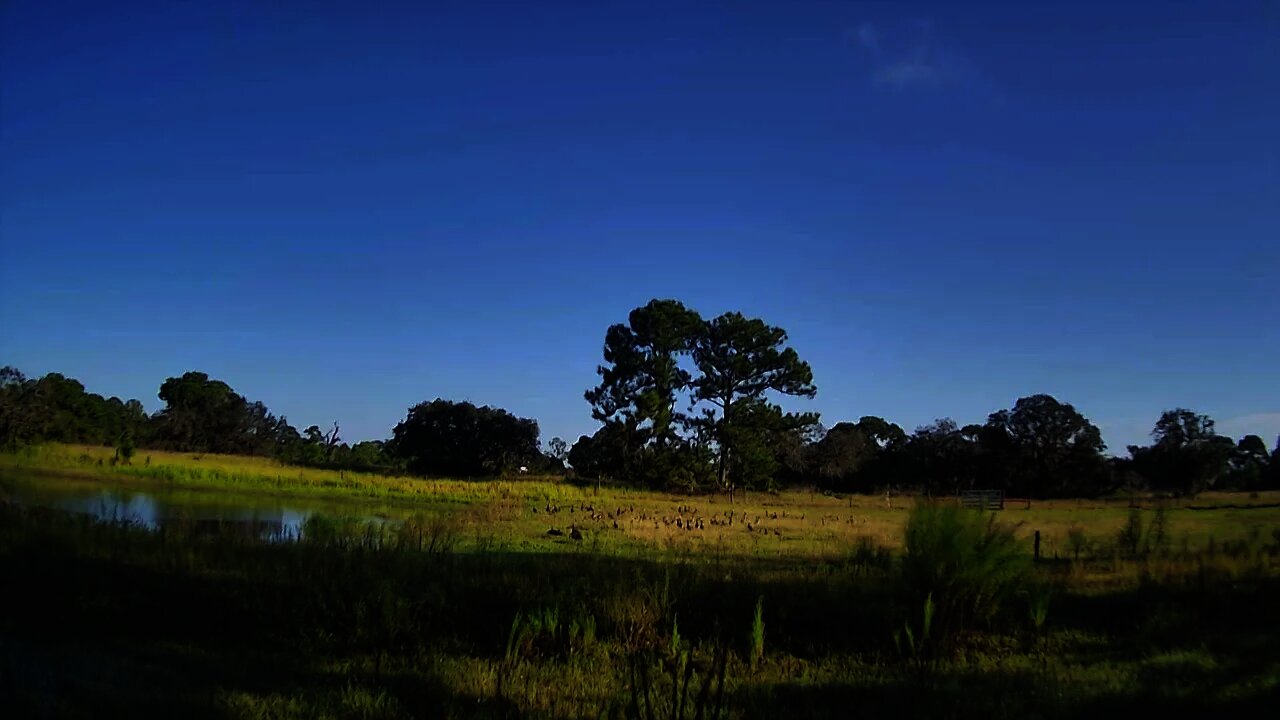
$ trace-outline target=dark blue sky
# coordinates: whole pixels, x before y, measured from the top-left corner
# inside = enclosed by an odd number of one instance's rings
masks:
[[[570,440],[594,428],[581,392],[594,382],[605,328],[651,297],[678,297],[707,316],[738,309],[784,327],[817,376],[819,410],[827,424],[875,413],[911,429],[942,415],[972,423],[1030,393],[1051,392],[1097,422],[1114,452],[1143,439],[1161,410],[1182,405],[1212,414],[1226,434],[1280,434],[1280,11],[1276,2],[1118,3],[540,3],[266,3],[207,3],[4,2],[0,54],[0,360],[35,374],[61,370],[98,392],[142,399],[152,410],[163,378],[201,368],[302,426],[340,421],[349,440],[386,437],[411,403],[440,396],[503,406]]]

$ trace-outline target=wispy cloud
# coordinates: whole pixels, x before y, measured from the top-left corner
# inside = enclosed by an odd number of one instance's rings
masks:
[[[932,24],[918,23],[906,28],[885,28],[869,23],[861,23],[847,34],[858,47],[867,62],[870,82],[875,86],[893,90],[958,83],[971,73],[971,67],[956,54],[942,47],[936,40]]]
[[[862,23],[856,29],[856,37],[861,46],[869,52],[877,56],[881,54],[881,51],[879,43],[878,34],[874,26],[869,23]]]
[[[900,89],[908,86],[933,83],[938,81],[940,76],[937,67],[922,58],[919,57],[896,62],[879,69],[874,77],[875,84],[887,85]]]
[[[164,329],[152,330],[103,330],[90,333],[92,337],[105,338],[137,338],[142,339],[175,338],[253,338],[267,336],[266,332],[251,330],[168,330]]]

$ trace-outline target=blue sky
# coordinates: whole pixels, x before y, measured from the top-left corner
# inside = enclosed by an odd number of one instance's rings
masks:
[[[0,51],[0,360],[34,374],[60,370],[100,393],[140,398],[153,410],[160,381],[194,368],[208,372],[302,426],[339,420],[349,440],[386,437],[410,404],[438,396],[503,406],[570,440],[594,429],[581,391],[593,384],[605,328],[651,297],[676,297],[708,316],[737,309],[788,329],[795,349],[812,364],[820,394],[811,404],[828,424],[874,413],[911,429],[943,415],[973,423],[1022,396],[1045,391],[1073,404],[1100,426],[1113,451],[1143,440],[1161,410],[1182,405],[1213,415],[1227,434],[1261,433],[1270,445],[1280,430],[1280,9],[1269,2],[1127,3],[404,3],[45,3],[4,3]]]

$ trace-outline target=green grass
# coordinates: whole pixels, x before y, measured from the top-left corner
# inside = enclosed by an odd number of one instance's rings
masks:
[[[0,507],[0,560],[6,569],[6,591],[0,597],[0,693],[15,716],[354,717],[622,717],[635,705],[670,711],[674,688],[692,718],[701,686],[723,687],[722,705],[729,717],[828,717],[858,706],[860,713],[987,718],[1121,713],[1133,708],[1252,714],[1275,692],[1280,678],[1280,621],[1274,613],[1280,545],[1165,558],[1177,571],[1161,571],[1150,561],[1117,561],[1147,575],[1123,590],[1079,587],[1070,569],[1047,563],[1035,572],[1058,589],[1044,626],[1036,629],[1021,604],[1009,603],[923,666],[894,649],[893,630],[905,613],[895,590],[904,579],[898,564],[859,572],[838,561],[706,557],[677,553],[651,559],[609,557],[587,552],[503,553],[420,550],[413,533],[382,526],[334,526],[331,533],[297,543],[265,544],[234,533],[208,535],[178,525],[160,533],[56,513]]]
[[[777,494],[740,493],[733,506],[721,495],[684,496],[633,489],[578,485],[547,477],[490,480],[434,479],[354,473],[290,466],[262,458],[139,450],[130,465],[111,464],[111,448],[48,445],[0,456],[0,474],[39,479],[48,486],[105,487],[143,492],[164,491],[175,503],[218,502],[251,506],[260,502],[293,503],[328,514],[360,517],[383,516],[395,519],[422,514],[452,516],[466,529],[463,545],[522,552],[581,551],[630,556],[677,553],[775,558],[843,558],[865,538],[876,546],[900,549],[912,499],[875,496],[834,497],[796,489]],[[1074,557],[1073,535],[1095,552],[1111,544],[1130,519],[1129,497],[1109,501],[1071,500],[1012,502],[1000,517],[1028,547],[1032,533],[1040,530],[1044,557]],[[1269,533],[1280,524],[1280,491],[1252,497],[1242,494],[1208,494],[1194,500],[1166,501],[1170,546],[1192,550]],[[582,546],[544,535],[552,527],[566,531],[572,525],[584,530]],[[676,525],[677,519],[702,518],[703,529],[690,531]],[[1156,501],[1139,499],[1143,517],[1155,514]]]
[[[107,487],[161,494],[178,504],[216,497],[231,503],[294,501],[316,510],[300,542],[266,543],[225,526],[173,520],[158,531],[0,502],[0,705],[12,717],[696,717],[736,717],[931,716],[990,718],[1109,716],[1143,713],[1261,715],[1280,684],[1280,525],[1275,496],[1212,495],[1166,506],[1159,534],[1155,501],[1060,501],[1009,506],[991,526],[981,513],[880,497],[832,497],[800,491],[724,498],[577,486],[548,479],[479,481],[362,476],[283,466],[262,459],[139,452],[131,466],[110,466],[108,449],[53,446],[0,458],[0,477],[56,489]],[[1043,563],[1029,562],[1033,531],[1041,530]],[[585,531],[583,542],[545,533],[573,525]],[[943,620],[947,602],[977,609]],[[1120,541],[1136,516],[1138,542]],[[926,647],[943,627],[949,642]]]
[[[268,458],[139,450],[130,463],[112,463],[113,451],[104,447],[49,444],[27,448],[15,453],[0,454],[0,469],[50,472],[85,478],[106,478],[143,487],[159,484],[195,490],[213,489],[295,496],[325,496],[333,498],[410,500],[428,498],[434,502],[445,500],[465,503],[489,500],[509,490],[507,484],[446,480],[426,480],[419,478],[313,468],[287,465]],[[525,481],[528,490],[546,489],[549,485],[536,478]]]

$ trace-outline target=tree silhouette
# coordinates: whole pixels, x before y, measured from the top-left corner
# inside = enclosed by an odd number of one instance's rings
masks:
[[[702,321],[698,314],[677,301],[656,299],[630,313],[627,324],[616,324],[607,329],[604,350],[605,365],[597,367],[602,383],[583,394],[591,405],[593,418],[605,423],[620,422],[629,428],[642,445],[650,440],[660,449],[678,442],[677,425],[683,418],[676,410],[677,394],[688,387],[691,375],[679,365],[679,357],[689,354]]]
[[[1214,421],[1208,416],[1183,408],[1178,408],[1163,412],[1151,434],[1155,443],[1149,447],[1129,446],[1134,468],[1154,487],[1189,495],[1194,495],[1212,486],[1228,469],[1228,463],[1235,449],[1235,442],[1216,434]]]
[[[407,418],[395,426],[388,449],[392,454],[406,461],[411,472],[432,475],[474,476],[495,475],[534,463],[541,455],[538,449],[538,426],[534,420],[515,417],[505,410],[486,406],[478,407],[468,402],[457,402],[438,399],[416,405],[409,409]]]
[[[550,456],[556,460],[562,463],[568,458],[568,445],[561,437],[553,437],[548,444]]]
[[[1013,474],[1009,490],[1033,497],[1078,494],[1087,487],[1092,490],[1105,479],[1106,471],[1102,453],[1105,448],[1100,431],[1071,405],[1046,394],[1039,394],[1019,399],[1011,410],[1002,410],[991,414],[986,425],[979,434],[984,449],[992,453],[997,461]]]
[[[811,369],[792,348],[784,346],[788,336],[782,328],[770,326],[758,319],[750,319],[737,312],[728,312],[704,324],[693,345],[693,359],[700,374],[692,383],[694,402],[707,402],[713,407],[704,409],[702,421],[710,430],[718,446],[718,481],[721,487],[732,491],[732,482],[728,474],[731,454],[735,445],[745,451],[754,425],[763,417],[759,408],[780,409],[764,400],[768,392],[811,398],[817,395]],[[792,417],[790,423],[816,422],[816,415],[806,418]],[[746,409],[734,409],[741,403]]]

